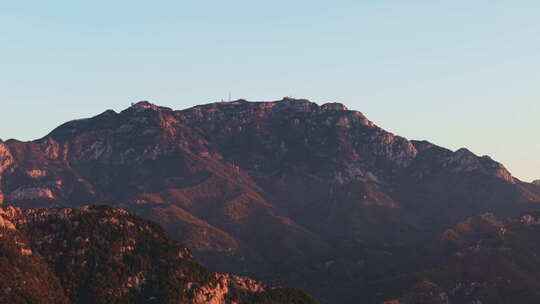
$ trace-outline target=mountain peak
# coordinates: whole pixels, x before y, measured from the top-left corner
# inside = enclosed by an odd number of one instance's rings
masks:
[[[137,109],[150,109],[157,110],[158,108],[158,106],[154,104],[149,102],[149,101],[144,100],[142,101],[141,101],[134,103],[131,104],[131,107]]]
[[[336,111],[348,111],[348,109],[344,104],[335,102],[329,102],[331,103],[326,103],[320,106],[321,110]]]
[[[318,108],[317,104],[306,99],[298,99],[290,97],[283,97],[282,99],[272,103],[275,104],[281,109],[294,110],[294,111],[303,112],[310,112],[314,111]]]
[[[172,109],[165,107],[159,106],[148,101],[145,100],[134,103],[132,103],[130,107],[126,110],[134,110],[137,112],[147,110],[151,110],[156,111],[165,110],[172,111]]]
[[[313,103],[310,100],[302,98],[296,98],[288,96],[286,96],[277,102],[282,102],[299,103]]]

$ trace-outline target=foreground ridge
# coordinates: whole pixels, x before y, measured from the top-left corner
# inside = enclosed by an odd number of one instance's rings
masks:
[[[247,278],[216,273],[200,265],[191,255],[188,249],[172,239],[156,224],[136,217],[123,210],[102,206],[87,206],[76,209],[31,209],[23,211],[13,207],[0,207],[0,251],[3,275],[0,279],[0,302],[9,303],[202,303],[315,303],[308,295],[298,290],[269,286]]]

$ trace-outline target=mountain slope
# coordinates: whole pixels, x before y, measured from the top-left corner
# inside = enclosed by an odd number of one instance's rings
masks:
[[[376,287],[389,293],[394,292],[401,295],[394,303],[500,303],[538,303],[540,299],[540,260],[536,254],[540,248],[539,237],[540,233],[538,211],[524,213],[520,217],[502,220],[491,214],[485,214],[461,221],[441,235],[440,244],[444,249],[444,262],[432,267],[388,281]]]

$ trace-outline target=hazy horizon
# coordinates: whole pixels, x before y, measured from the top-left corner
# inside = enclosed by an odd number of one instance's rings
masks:
[[[107,109],[121,110],[142,99],[177,110],[226,98],[230,90],[234,99],[277,100],[286,95],[322,103],[330,101],[343,103],[351,109],[360,111],[382,128],[410,139],[423,139],[454,150],[465,147],[479,155],[488,155],[502,163],[518,178],[528,181],[540,178],[540,143],[537,138],[540,109],[538,84],[540,79],[540,24],[537,19],[540,3],[532,1],[497,1],[455,2],[413,1],[398,3],[388,1],[366,4],[349,1],[329,4],[322,1],[256,3],[245,1],[220,2],[150,3],[120,1],[113,3],[101,1],[89,3],[27,1],[0,4],[1,44],[0,103],[3,115],[0,121],[0,138],[26,140],[40,138],[62,123],[74,119],[93,116]]]

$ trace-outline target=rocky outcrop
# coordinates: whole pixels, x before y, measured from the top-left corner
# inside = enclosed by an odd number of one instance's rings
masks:
[[[40,199],[53,199],[55,198],[51,190],[51,189],[43,187],[20,187],[12,192],[9,197],[10,202],[15,203],[20,201],[24,201]]]
[[[490,157],[486,156],[480,158],[470,151],[464,148],[463,148],[456,151],[447,161],[444,165],[447,166],[456,171],[467,172],[475,171],[484,173],[488,176],[494,176],[510,183],[516,183],[512,176],[503,165],[492,160]]]

